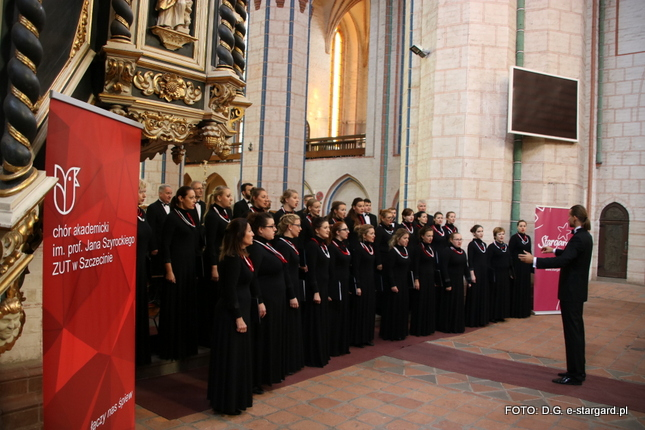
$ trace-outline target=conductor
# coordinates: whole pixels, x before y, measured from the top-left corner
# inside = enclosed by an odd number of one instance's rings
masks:
[[[546,247],[541,248],[543,253],[555,253],[555,258],[536,258],[526,251],[519,255],[519,259],[526,263],[533,263],[534,267],[540,269],[561,268],[558,289],[565,342],[567,369],[566,373],[559,373],[560,378],[554,379],[553,383],[568,385],[581,385],[586,378],[585,367],[585,340],[583,316],[583,306],[588,294],[588,283],[593,244],[593,240],[589,232],[591,226],[586,209],[580,205],[576,205],[570,208],[568,221],[570,227],[574,228],[573,235],[563,250]]]

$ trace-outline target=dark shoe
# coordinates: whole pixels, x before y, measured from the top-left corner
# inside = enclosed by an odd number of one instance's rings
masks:
[[[570,375],[569,373],[565,372],[561,373],[558,373],[558,376],[563,377],[569,377]],[[578,379],[582,381],[585,381],[586,379],[586,373],[585,373],[580,377],[575,379]]]
[[[364,345],[370,346],[374,346],[374,342],[370,341],[371,342],[368,342]]]
[[[264,392],[263,388],[258,386],[259,387],[254,387],[252,391],[253,393],[259,395],[264,394],[265,390]]]
[[[578,386],[582,385],[582,381],[579,380],[568,376],[563,376],[565,377],[554,379],[551,381],[555,383],[563,385],[573,385]]]

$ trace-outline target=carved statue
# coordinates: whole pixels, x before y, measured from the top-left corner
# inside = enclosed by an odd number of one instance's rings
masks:
[[[4,300],[0,306],[0,353],[4,352],[11,349],[22,331],[23,325],[25,319],[24,312],[17,297]]]
[[[192,0],[158,0],[156,7],[158,14],[157,26],[166,27],[189,35],[190,31],[191,17],[193,2]]]

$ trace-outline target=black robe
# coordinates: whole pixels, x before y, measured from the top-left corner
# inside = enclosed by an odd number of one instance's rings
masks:
[[[450,246],[449,238],[450,232],[444,227],[440,225],[433,225],[433,240],[431,246],[435,252],[436,255],[440,257],[444,249]]]
[[[150,252],[157,249],[156,241],[151,228],[145,219],[145,212],[138,208],[137,237],[136,283],[136,290],[135,357],[137,366],[150,364],[151,360],[150,335],[149,328],[149,300],[148,296],[149,266]]]
[[[150,226],[157,243],[160,247],[163,241],[163,225],[168,215],[164,209],[164,205],[159,199],[148,206],[146,213],[146,221]],[[151,256],[151,276],[156,277],[163,277],[165,273],[163,262],[163,256],[160,251],[156,256]]]
[[[419,289],[412,289],[410,292],[410,307],[411,311],[410,334],[416,336],[427,336],[435,332],[436,326],[436,303],[435,276],[437,269],[437,257],[433,250],[429,244],[421,243],[417,245],[419,250],[416,260],[416,271],[419,281]]]
[[[510,254],[505,243],[501,244],[494,242],[488,246],[488,260],[491,271],[491,275],[489,287],[490,293],[490,320],[494,322],[501,321],[510,316],[510,294],[509,290],[511,281],[510,276],[511,267]]]
[[[254,356],[257,379],[255,385],[269,385],[281,382],[286,377],[285,352],[285,317],[287,300],[295,297],[290,282],[287,282],[286,269],[286,260],[281,260],[281,254],[277,255],[265,246],[272,246],[263,238],[256,236],[253,245],[248,248],[255,270],[255,279],[266,309],[266,316],[262,319],[254,336]]]
[[[376,265],[376,252],[373,244],[361,242],[352,254],[352,272],[355,280],[354,289],[350,288],[351,297],[350,304],[350,320],[351,344],[355,346],[360,346],[372,344],[374,339],[375,321]],[[361,296],[357,295],[356,289],[361,289]]]
[[[301,252],[298,248],[298,243],[294,238],[278,237],[275,241],[275,247],[284,257],[287,261],[287,279],[296,298],[299,304],[299,308],[292,308],[289,303],[289,298],[287,297],[285,320],[285,364],[287,374],[291,374],[301,370],[304,366],[304,353],[302,323],[302,316],[301,311],[304,301],[304,288],[299,269]]]
[[[376,277],[376,313],[382,315],[384,304],[385,281],[384,278],[384,263],[387,259],[389,248],[389,242],[394,232],[394,226],[385,225],[381,223],[375,228],[375,237],[374,246],[376,254],[376,265],[381,267],[380,271],[377,268]]]
[[[272,215],[274,219],[276,226],[276,228],[279,223],[281,218],[286,214],[292,214],[297,215],[296,212],[292,211],[288,212],[284,210],[284,207],[282,207],[274,213]]]
[[[330,357],[329,350],[328,293],[330,277],[330,256],[328,248],[320,238],[315,237],[308,240],[305,245],[305,250],[308,269],[306,276],[305,301],[302,308],[305,365],[312,367],[324,367],[328,362]],[[321,303],[315,304],[313,300],[315,292],[320,293]]]
[[[220,250],[225,231],[232,217],[231,209],[225,209],[214,203],[205,215],[204,220],[205,241],[206,245],[203,258],[204,262],[205,281],[201,285],[201,291],[199,291],[199,298],[198,305],[200,320],[200,344],[211,343],[212,330],[213,324],[213,314],[215,306],[219,298],[219,282],[211,281],[212,266],[219,266],[219,260]]]
[[[463,249],[450,246],[443,250],[440,255],[439,260],[443,285],[440,301],[440,312],[437,326],[438,330],[447,333],[462,333],[465,331],[464,308],[464,277],[470,284],[470,273],[467,256]],[[450,291],[445,289],[451,287]]]
[[[385,283],[383,310],[380,329],[380,337],[385,340],[401,340],[408,336],[409,307],[409,291],[412,286],[413,275],[412,272],[412,262],[408,250],[404,247],[397,245],[389,251],[387,258],[384,264]],[[397,286],[398,292],[393,292],[391,288]]]
[[[532,264],[524,263],[518,259],[518,255],[523,254],[524,251],[531,253],[532,249],[530,236],[517,233],[511,237],[509,244],[509,252],[513,270],[514,278],[511,284],[510,293],[510,317],[515,318],[525,318],[530,317],[533,305],[532,298],[531,274],[533,270]]]
[[[348,330],[349,318],[349,291],[350,277],[351,253],[345,243],[334,240],[329,246],[331,265],[329,291],[329,296],[331,300],[329,303],[329,322],[330,356],[339,356],[349,353],[350,337],[350,331]]]
[[[226,256],[221,263],[220,277],[221,297],[216,304],[208,382],[207,396],[214,411],[226,414],[233,414],[252,406],[253,373],[251,320],[259,317],[251,315],[251,309],[256,310],[252,303],[258,298],[258,291],[253,288],[253,273],[248,264],[240,256]],[[242,317],[248,329],[245,333],[237,332],[236,318]]]
[[[164,263],[171,263],[176,283],[165,281],[161,291],[161,297],[159,323],[160,351],[160,357],[164,359],[182,359],[192,355],[196,355],[198,350],[198,319],[195,311],[196,297],[196,285],[197,281],[195,263],[200,241],[197,225],[189,225],[191,218],[189,212],[175,207],[164,221],[162,251]]]
[[[474,272],[476,281],[467,291],[465,309],[465,325],[468,327],[482,327],[487,325],[490,319],[489,302],[489,271],[486,244],[479,239],[473,239],[468,246],[468,257],[470,269]]]

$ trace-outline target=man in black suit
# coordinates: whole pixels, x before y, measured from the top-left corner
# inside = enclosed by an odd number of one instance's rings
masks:
[[[366,224],[370,224],[374,226],[375,228],[378,224],[378,221],[377,216],[371,213],[372,209],[372,203],[370,199],[364,199],[365,208],[364,210],[364,214],[363,214],[366,220]]]
[[[588,294],[588,283],[593,244],[593,240],[589,232],[590,228],[590,223],[586,209],[580,205],[574,205],[569,212],[569,226],[574,228],[574,234],[563,250],[546,247],[542,248],[542,253],[555,253],[555,258],[534,258],[531,254],[526,252],[518,257],[525,263],[533,263],[534,267],[539,269],[560,268],[558,290],[564,334],[567,365],[567,372],[559,374],[560,378],[554,379],[554,383],[569,385],[581,385],[586,378],[585,367],[585,338],[583,316],[583,306]]]
[[[194,211],[197,215],[199,225],[203,225],[204,218],[206,210],[206,203],[203,201],[204,187],[203,183],[200,181],[193,181],[190,186],[194,190],[196,199],[196,203]]]
[[[166,184],[161,184],[158,189],[158,200],[149,205],[146,211],[146,219],[152,229],[155,239],[159,245],[160,250],[163,239],[163,224],[170,210],[169,204],[173,195],[172,188]],[[163,282],[165,271],[163,263],[163,259],[161,252],[156,255],[152,255],[150,268],[152,279],[149,294],[151,301],[157,301],[160,286]]]
[[[243,183],[240,188],[243,198],[234,204],[233,209],[233,218],[245,218],[250,211],[251,202],[250,204],[251,192],[254,186],[250,183]]]

